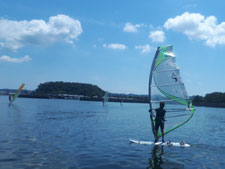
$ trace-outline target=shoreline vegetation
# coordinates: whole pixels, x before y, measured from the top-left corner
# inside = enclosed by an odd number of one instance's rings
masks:
[[[214,92],[212,93],[206,94],[203,98],[203,96],[196,95],[198,96],[194,96],[193,101],[192,101],[194,106],[197,106],[212,107],[225,108],[225,93],[219,92]]]
[[[18,97],[28,98],[51,99],[67,99],[87,101],[103,101],[103,98],[106,92],[100,88],[96,85],[89,84],[85,83],[63,82],[47,82],[40,84],[36,90],[32,91],[26,90],[22,90],[20,96]],[[216,107],[225,108],[225,93],[219,92],[215,92],[207,94],[204,97],[199,95],[191,97],[194,106]],[[148,95],[127,94],[109,93],[109,102],[116,102],[139,103],[149,103],[148,100]],[[16,91],[17,90],[5,89],[0,89],[0,95],[7,95],[10,93],[15,93]]]

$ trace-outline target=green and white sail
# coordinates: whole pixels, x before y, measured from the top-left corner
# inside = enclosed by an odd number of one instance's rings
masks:
[[[194,108],[189,97],[184,84],[182,80],[178,66],[176,64],[175,56],[172,50],[172,46],[166,46],[164,47],[158,47],[154,58],[152,64],[149,81],[149,93],[150,113],[150,117],[152,125],[152,130],[154,133],[154,126],[155,122],[154,115],[155,112],[154,109],[158,108],[161,101],[165,102],[166,115],[165,117],[166,123],[165,121],[164,135],[172,131],[186,123],[191,119],[194,113]],[[159,132],[157,137],[161,137],[161,133]]]

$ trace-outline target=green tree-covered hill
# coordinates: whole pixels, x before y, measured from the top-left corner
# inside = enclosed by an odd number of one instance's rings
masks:
[[[225,93],[219,92],[215,92],[207,94],[203,97],[201,96],[198,96],[198,95],[194,97],[193,102],[194,105],[201,106],[216,107],[225,107]]]
[[[105,91],[100,88],[96,85],[89,84],[83,83],[65,82],[47,82],[40,84],[34,93],[38,95],[55,94],[62,94],[81,95],[88,96],[92,97],[95,96],[102,97],[105,93]]]

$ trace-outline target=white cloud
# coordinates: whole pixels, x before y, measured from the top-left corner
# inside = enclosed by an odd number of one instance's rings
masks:
[[[164,42],[165,38],[165,33],[162,31],[151,31],[149,35],[149,38],[151,38],[153,42]]]
[[[170,29],[177,32],[181,32],[188,36],[189,39],[197,39],[204,40],[206,45],[213,47],[217,45],[225,45],[225,22],[221,22],[220,24],[217,24],[217,18],[214,16],[210,16],[205,18],[204,16],[198,13],[192,13],[186,12],[181,15],[174,18],[170,18],[165,22],[164,26],[166,29]]]
[[[150,45],[146,44],[147,45],[139,45],[135,46],[135,49],[140,49],[142,54],[146,54],[150,52],[151,50],[151,49]]]
[[[141,24],[137,24],[133,25],[134,24],[127,22],[129,23],[126,23],[124,28],[123,29],[124,32],[137,32],[139,27],[143,26]]]
[[[103,44],[104,49],[105,48],[108,48],[116,50],[125,50],[127,47],[125,45],[117,43],[114,43],[110,44]]]
[[[0,48],[9,48],[13,50],[16,50],[26,45],[44,45],[51,44],[56,42],[60,42],[73,43],[82,32],[80,21],[65,15],[59,15],[55,16],[50,16],[48,23],[43,20],[33,20],[29,21],[25,20],[21,21],[17,21],[5,19],[0,19]]]
[[[19,63],[30,61],[32,59],[28,56],[30,55],[27,55],[21,58],[12,58],[8,56],[4,55],[2,56],[0,56],[0,61],[4,62],[8,62]]]

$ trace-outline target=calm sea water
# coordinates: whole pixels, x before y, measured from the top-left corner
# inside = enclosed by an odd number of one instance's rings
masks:
[[[148,168],[225,168],[225,109],[197,107],[196,113],[189,123],[166,136],[166,140],[171,140],[177,142],[184,140],[193,146],[189,148],[175,147],[168,147],[148,145],[130,144],[129,138],[153,141],[147,104],[139,104],[123,103],[123,107],[118,103],[108,103],[105,107],[99,102],[91,102],[68,100],[60,100],[30,99],[18,98],[12,106],[8,106],[8,97],[0,95],[0,168],[8,169],[17,168],[49,168],[55,169],[60,168],[93,169],[91,168],[102,169],[129,168],[129,169]]]

